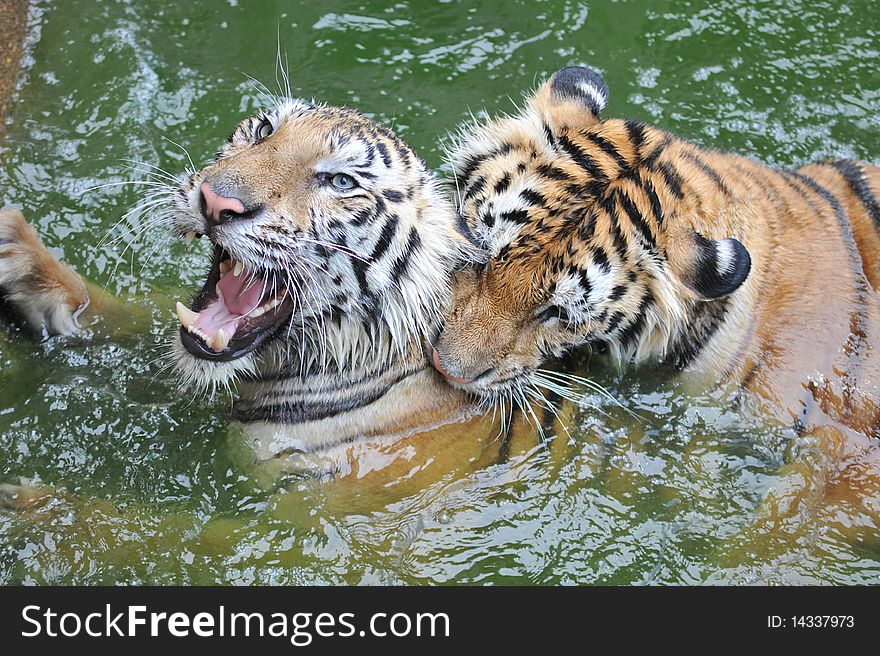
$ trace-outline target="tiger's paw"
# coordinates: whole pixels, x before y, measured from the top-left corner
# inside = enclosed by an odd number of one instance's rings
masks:
[[[68,267],[57,259],[46,249],[35,230],[18,210],[4,209],[0,211],[0,295],[35,329],[51,335],[70,335],[80,330],[76,318],[80,311],[88,305],[89,299],[84,281]]]

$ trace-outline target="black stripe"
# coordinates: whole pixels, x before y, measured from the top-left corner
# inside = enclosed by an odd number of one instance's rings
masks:
[[[854,273],[861,273],[861,257],[855,241],[846,211],[837,199],[826,189],[820,185],[813,179],[799,172],[783,172],[782,175],[791,187],[803,195],[802,191],[791,181],[791,177],[797,180],[820,197],[830,206],[834,213],[840,230],[842,241],[850,255]],[[810,201],[804,196],[808,202]]]
[[[456,226],[460,234],[462,234],[469,242],[475,246],[480,247],[481,244],[474,235],[469,225],[464,217],[461,213],[456,213]]]
[[[404,253],[395,262],[392,268],[391,274],[392,280],[397,281],[406,273],[413,255],[421,247],[421,239],[419,234],[415,227],[411,227]]]
[[[539,175],[555,180],[568,180],[572,178],[567,172],[550,164],[543,164],[538,166],[536,170]]]
[[[320,385],[320,392],[337,392],[352,389],[359,385],[370,383],[370,386],[392,370],[388,364],[369,370],[357,378],[345,379],[338,377],[340,369],[328,363],[320,366],[320,370],[302,372],[297,364],[293,364],[271,376],[248,378],[248,382],[266,383],[271,384],[279,381],[294,380],[303,381],[312,375],[319,373],[326,376],[333,374],[333,380],[324,380]],[[261,388],[259,397],[274,398],[293,395],[296,391],[283,387],[277,391],[270,389],[266,390]],[[240,398],[237,402],[245,406],[252,407],[253,403]],[[401,377],[416,372],[414,370],[404,374],[398,374],[395,381]],[[318,391],[309,387],[304,393],[318,393]],[[338,307],[336,312],[341,312]]]
[[[396,231],[399,221],[399,217],[395,214],[391,214],[385,223],[375,247],[369,258],[371,264],[381,258],[390,246]]]
[[[494,189],[494,194],[500,194],[504,192],[509,186],[511,181],[511,177],[509,173],[505,172],[502,178],[495,184]]]
[[[479,176],[466,190],[461,202],[463,203],[473,196],[479,193],[485,187],[486,183],[486,178],[483,176]]]
[[[355,216],[352,222],[352,224],[356,226],[360,226],[364,224],[372,218],[372,208],[362,208],[356,212]]]
[[[683,158],[687,159],[709,178],[724,195],[731,195],[730,190],[724,182],[716,170],[695,153],[688,150],[683,150],[681,154]]]
[[[662,140],[648,156],[644,158],[642,165],[651,170],[653,170],[659,158],[665,151],[673,139],[668,134],[664,136]]]
[[[609,273],[611,269],[608,257],[603,248],[597,245],[591,252],[591,259],[594,264],[602,269],[605,274]]]
[[[617,213],[617,208],[615,203],[616,193],[603,199],[599,202],[602,208],[606,212],[611,228],[612,237],[615,249],[621,260],[625,260],[628,248],[627,242],[620,228]]]
[[[586,221],[579,220],[574,223],[579,226],[578,233],[578,238],[583,241],[588,241],[595,235],[595,231],[598,220],[598,216],[595,211],[591,211]],[[573,218],[577,216],[574,214]]]
[[[480,165],[485,161],[491,158],[508,154],[512,148],[512,144],[506,144],[498,149],[470,157],[465,160],[459,173],[460,178],[465,181],[469,179]]]
[[[865,177],[865,172],[858,163],[852,160],[842,160],[829,164],[834,168],[839,171],[846,181],[854,194],[859,200],[878,229],[880,229],[880,206],[872,190]]]
[[[389,152],[385,144],[381,141],[377,141],[376,146],[382,158],[384,164],[386,168],[390,168],[392,164],[392,160]]]
[[[542,122],[542,125],[545,137],[549,145],[555,149],[556,145],[556,140],[549,125],[545,122]]]
[[[620,204],[632,223],[641,233],[650,249],[656,249],[656,244],[655,238],[649,226],[641,215],[634,203],[623,191],[618,189],[617,194]]]
[[[556,319],[563,323],[570,323],[571,319],[567,311],[563,307],[556,305],[551,305],[535,317],[538,322],[541,323],[548,321],[552,319]],[[548,293],[552,295],[553,291],[549,289]],[[581,271],[582,278],[586,275]]]
[[[644,331],[648,308],[654,303],[654,298],[652,292],[648,291],[640,303],[636,318],[623,330],[617,338],[624,350],[629,349],[631,345],[637,343]]]
[[[517,210],[512,210],[504,212],[500,215],[499,219],[510,221],[519,224],[524,224],[528,222],[528,213],[526,209],[519,209]]]
[[[618,326],[624,317],[622,313],[618,311],[613,314],[609,321],[608,326],[605,332],[608,334],[612,333]]]
[[[529,204],[535,206],[544,207],[547,203],[546,199],[540,192],[530,189],[525,189],[520,194],[520,198]]]
[[[588,297],[592,289],[592,285],[586,270],[582,269],[578,269],[578,273],[580,278],[580,286],[582,287],[585,298]]]
[[[398,138],[394,137],[392,143],[398,156],[402,161],[405,166],[410,166],[411,158],[407,148]]]
[[[673,347],[672,362],[676,370],[680,371],[686,369],[699,355],[721,326],[726,316],[729,302],[729,298],[723,298],[712,301],[694,304],[691,308],[690,315],[686,323],[687,330]]]
[[[597,134],[590,132],[586,133],[582,133],[583,136],[594,143],[598,147],[608,156],[615,160],[620,170],[624,170],[628,168],[628,164],[626,161],[617,150],[613,144],[603,137]]]
[[[566,136],[561,136],[558,141],[563,150],[582,168],[593,177],[600,180],[607,180],[607,177],[595,161],[585,152],[580,147],[575,144]]]
[[[370,167],[375,159],[375,154],[376,150],[375,146],[372,144],[372,140],[369,135],[365,135],[367,136],[361,140],[366,149],[366,158]]]
[[[642,186],[651,206],[654,218],[658,226],[662,226],[663,220],[663,213],[662,206],[653,184],[650,180],[645,180]]]
[[[646,126],[642,123],[631,120],[625,120],[625,125],[631,145],[634,151],[634,164],[637,164],[641,158],[641,149],[646,137],[645,132]]]
[[[320,420],[363,407],[373,403],[386,394],[392,387],[408,377],[423,369],[412,371],[405,371],[398,377],[382,385],[378,385],[362,396],[358,396],[333,403],[287,402],[263,405],[253,408],[242,408],[241,405],[233,408],[233,419],[244,422],[265,421],[292,424]]]
[[[684,195],[682,190],[683,184],[683,180],[678,172],[673,169],[667,162],[662,162],[656,165],[656,169],[664,179],[665,183],[671,194],[679,200],[683,199]]]
[[[368,268],[368,264],[359,258],[350,258],[352,269],[359,286],[361,292],[362,298],[366,299],[372,296],[366,277]]]

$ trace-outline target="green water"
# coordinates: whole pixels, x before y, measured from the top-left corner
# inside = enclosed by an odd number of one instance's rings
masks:
[[[612,94],[607,116],[627,116],[659,124],[697,142],[738,151],[787,168],[815,159],[853,157],[877,162],[880,131],[880,6],[871,0],[839,1],[568,2],[312,2],[58,0],[39,4],[33,16],[27,69],[0,152],[0,205],[22,206],[50,247],[83,274],[154,312],[152,332],[118,342],[36,341],[12,325],[0,328],[0,478],[22,475],[62,487],[77,498],[107,501],[85,511],[65,501],[34,517],[0,516],[0,583],[232,583],[519,583],[880,582],[878,527],[870,515],[839,516],[836,524],[744,537],[766,492],[780,483],[789,435],[750,424],[713,395],[686,399],[677,387],[635,372],[598,371],[596,376],[640,415],[625,426],[614,413],[583,412],[569,438],[571,456],[559,464],[540,451],[457,478],[450,477],[409,497],[355,511],[328,499],[320,486],[300,482],[283,497],[258,487],[224,442],[226,399],[212,402],[182,394],[161,367],[162,343],[174,324],[170,308],[145,300],[153,291],[181,298],[199,283],[205,271],[204,251],[187,252],[159,228],[139,235],[139,226],[113,226],[138,197],[130,186],[96,186],[144,176],[127,168],[127,157],[177,172],[187,163],[183,145],[197,164],[207,161],[238,120],[261,103],[249,75],[274,87],[277,33],[288,56],[294,94],[357,107],[395,129],[435,168],[442,170],[443,135],[473,113],[507,111],[537,79],[568,63],[586,62],[603,72]]]

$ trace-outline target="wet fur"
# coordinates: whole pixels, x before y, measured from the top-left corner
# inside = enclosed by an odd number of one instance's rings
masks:
[[[443,368],[455,376],[474,380],[457,387],[490,397],[529,377],[550,358],[577,347],[601,346],[622,363],[660,362],[672,373],[679,372],[701,388],[724,386],[735,399],[748,400],[801,435],[816,435],[818,447],[838,469],[867,456],[878,474],[876,439],[880,430],[880,362],[876,355],[880,342],[880,169],[864,162],[846,161],[811,164],[794,171],[778,171],[741,156],[698,147],[653,126],[629,120],[599,118],[608,95],[603,81],[591,70],[578,67],[561,71],[530,96],[519,114],[464,127],[451,151],[459,212],[484,260],[456,274],[452,307],[436,344]]]

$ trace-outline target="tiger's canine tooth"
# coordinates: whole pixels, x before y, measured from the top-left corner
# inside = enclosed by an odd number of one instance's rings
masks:
[[[219,269],[221,276],[225,275],[229,271],[231,267],[230,260],[225,260],[219,263]]]
[[[241,274],[243,270],[243,266],[241,262],[240,261],[236,261],[233,270],[233,275],[237,277]]]
[[[265,313],[265,309],[262,308],[262,307],[258,307],[254,309],[247,315],[249,317],[256,318],[260,316]]]
[[[199,313],[187,308],[185,305],[178,301],[176,305],[176,310],[178,318],[183,326],[189,329],[199,318]]]
[[[216,333],[213,340],[212,348],[216,351],[221,351],[226,349],[230,341],[231,335],[227,334],[224,329],[220,328]]]
[[[195,231],[188,231],[184,237],[185,244],[188,249],[191,246],[196,236]]]

